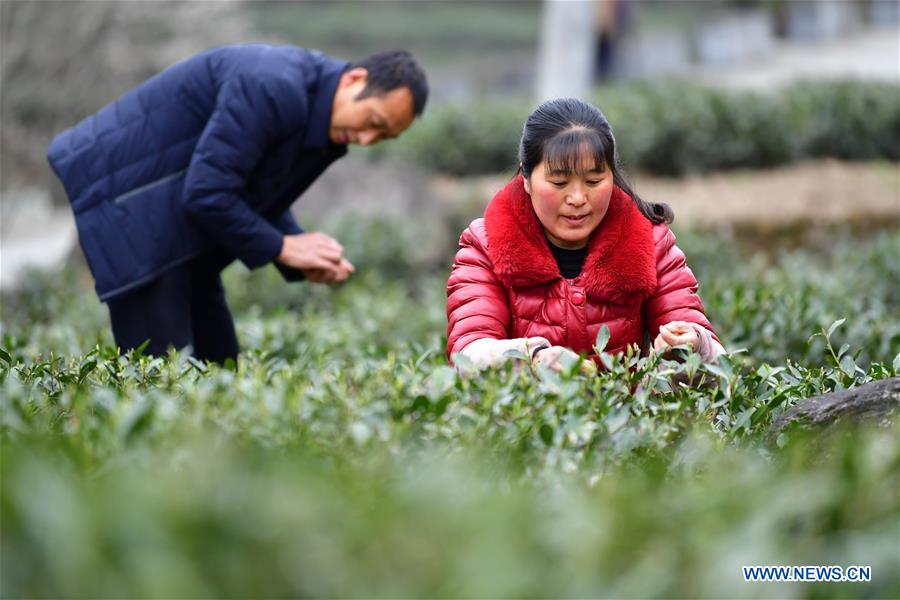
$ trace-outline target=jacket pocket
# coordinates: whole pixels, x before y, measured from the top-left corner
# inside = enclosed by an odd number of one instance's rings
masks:
[[[133,257],[133,272],[140,276],[151,273],[183,256],[191,238],[181,197],[187,170],[181,170],[134,189],[113,199],[118,230],[115,234],[120,240],[120,244],[131,247]]]
[[[160,187],[172,182],[185,175],[187,169],[183,169],[179,171],[165,176],[133,189],[114,198],[113,202],[118,205],[128,202],[129,200],[140,196],[146,193],[152,192],[155,188]]]

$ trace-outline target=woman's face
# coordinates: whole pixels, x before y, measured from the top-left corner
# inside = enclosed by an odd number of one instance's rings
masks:
[[[611,170],[604,164],[602,172],[593,166],[593,158],[589,158],[591,170],[580,169],[581,174],[547,172],[546,161],[542,161],[532,172],[531,177],[525,180],[525,189],[530,196],[534,210],[549,240],[558,247],[568,249],[578,249],[587,245],[590,235],[600,223],[607,212],[614,185]]]

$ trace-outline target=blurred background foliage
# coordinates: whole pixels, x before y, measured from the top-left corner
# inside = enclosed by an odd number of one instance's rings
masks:
[[[856,161],[898,200],[894,211],[866,212],[867,198],[852,191],[837,199],[852,208],[836,217],[826,209],[836,194],[822,183],[806,196],[786,188],[773,199],[745,197],[763,213],[752,225],[730,217],[735,198],[709,203],[708,213],[721,215],[712,231],[681,217],[672,225],[698,279],[708,314],[732,355],[717,366],[637,357],[606,357],[608,371],[591,380],[574,373],[536,374],[516,363],[473,378],[460,377],[445,361],[444,288],[459,234],[513,170],[522,121],[531,112],[541,2],[26,2],[1,2],[0,156],[4,264],[9,265],[15,235],[40,238],[47,220],[7,218],[25,203],[24,187],[52,188],[43,153],[51,136],[174,61],[212,45],[262,39],[315,47],[349,60],[402,42],[424,61],[434,90],[424,118],[396,143],[351,153],[296,205],[301,223],[339,238],[359,272],[343,286],[287,286],[272,268],[249,272],[235,264],[223,273],[243,350],[237,366],[203,365],[182,352],[159,358],[118,355],[79,249],[56,261],[63,268],[30,271],[0,295],[0,597],[442,596],[900,598],[900,428],[894,423],[768,432],[775,418],[804,398],[898,376],[900,365],[900,201],[896,173],[900,150],[900,88],[895,81],[806,81],[749,89],[719,86],[691,73],[605,81],[588,94],[613,123],[624,167],[640,182],[655,176],[692,178],[702,188],[713,174],[733,182],[768,179],[801,163],[841,170],[843,162],[809,162],[824,158]],[[796,10],[849,5],[870,16],[892,3],[643,2],[631,30],[665,63],[657,42],[675,33],[693,41],[713,19],[771,14],[780,39],[790,34]],[[739,567],[752,564],[871,565],[872,583],[744,583]],[[798,222],[781,219],[786,204],[807,207]],[[852,17],[824,25],[863,33]]]
[[[516,2],[513,9],[508,3],[488,0],[451,3],[441,2],[421,2],[415,3],[388,0],[377,4],[362,2],[305,2],[301,4],[278,2],[253,2],[247,6],[259,31],[273,34],[302,46],[318,48],[330,54],[348,57],[361,57],[398,42],[397,33],[403,32],[402,45],[432,68],[464,63],[471,65],[471,61],[496,52],[532,54],[540,26],[541,1],[531,0]]]
[[[836,82],[805,82],[765,93],[727,91],[689,82],[660,83],[635,83],[601,87],[589,99],[603,110],[617,135],[619,153],[626,169],[675,177],[724,169],[772,167],[817,157],[832,157],[857,161],[877,159],[900,160],[900,103],[897,86],[885,83]],[[533,108],[528,97],[508,97],[437,107],[407,135],[402,145],[375,147],[369,152],[376,157],[395,156],[456,176],[515,171],[517,146],[523,122]]]
[[[822,341],[808,338],[838,319],[847,319],[841,330],[842,342],[850,344],[864,365],[876,361],[889,362],[900,349],[900,293],[896,284],[900,279],[900,235],[895,231],[869,232],[867,240],[834,230],[824,244],[766,253],[736,235],[686,231],[679,234],[679,243],[699,281],[707,313],[727,348],[747,350],[742,359],[753,365],[780,363],[788,359],[819,367],[827,361]],[[328,228],[344,243],[346,256],[357,266],[359,276],[337,289],[320,286],[286,286],[275,269],[265,268],[251,273],[238,263],[224,271],[229,303],[236,316],[241,340],[245,348],[289,349],[298,343],[281,335],[259,339],[253,334],[268,318],[325,319],[335,333],[320,333],[352,345],[376,344],[382,349],[391,343],[422,341],[446,334],[444,286],[455,246],[453,224],[434,223],[430,243],[421,229],[396,227],[389,220],[342,218]],[[21,346],[23,358],[54,352],[58,355],[85,355],[95,344],[111,345],[106,308],[91,297],[91,280],[81,257],[76,257],[62,275],[35,272],[16,293],[4,297],[4,334]]]

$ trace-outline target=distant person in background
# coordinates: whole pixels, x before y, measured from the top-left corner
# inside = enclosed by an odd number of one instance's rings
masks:
[[[483,219],[476,219],[463,233],[447,286],[448,358],[461,354],[481,368],[507,361],[510,351],[523,354],[537,364],[558,370],[580,353],[590,356],[600,328],[605,325],[611,330],[606,352],[621,353],[629,345],[647,342],[655,352],[683,344],[698,352],[704,361],[714,361],[724,350],[705,315],[695,279],[667,224],[674,218],[668,205],[646,202],[633,192],[618,170],[614,137],[609,123],[599,109],[578,99],[557,99],[542,104],[527,118],[519,147],[519,172],[489,203]]]
[[[66,188],[75,216],[80,240],[102,301],[108,304],[115,341],[123,351],[148,343],[145,352],[156,355],[191,345],[197,358],[220,362],[238,357],[238,343],[219,272],[237,258],[251,269],[273,262],[288,281],[306,279],[317,284],[345,281],[354,271],[339,242],[322,233],[305,233],[294,220],[289,207],[332,162],[347,153],[347,144],[369,145],[401,135],[422,112],[429,92],[424,72],[408,52],[400,50],[379,53],[351,64],[302,47],[261,45],[227,46],[207,51],[173,65],[58,136],[51,143],[47,158]]]
[[[609,79],[615,75],[617,70],[616,62],[621,40],[628,29],[634,16],[637,2],[620,0],[596,0],[596,45],[594,77],[595,82],[603,81]]]

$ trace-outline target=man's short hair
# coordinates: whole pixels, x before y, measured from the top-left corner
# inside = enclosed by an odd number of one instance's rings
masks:
[[[424,72],[409,52],[405,50],[389,50],[374,54],[351,64],[350,68],[362,67],[368,71],[367,85],[355,99],[362,99],[372,96],[381,96],[397,88],[406,87],[410,90],[413,102],[414,115],[420,116],[424,108],[428,94],[428,86]]]

